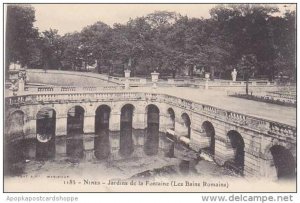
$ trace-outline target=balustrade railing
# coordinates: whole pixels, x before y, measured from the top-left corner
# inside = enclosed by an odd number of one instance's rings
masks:
[[[10,106],[19,105],[28,105],[38,103],[47,103],[58,102],[62,103],[68,101],[107,101],[122,101],[120,100],[132,101],[149,100],[168,104],[172,106],[176,106],[187,110],[211,116],[215,119],[219,119],[225,122],[229,122],[238,125],[256,130],[268,134],[276,135],[280,137],[296,139],[296,127],[272,121],[243,114],[207,105],[176,97],[164,94],[151,93],[135,92],[90,92],[95,90],[93,87],[92,89],[86,88],[91,91],[79,93],[81,92],[73,92],[73,88],[65,90],[69,92],[59,93],[47,93],[39,94],[39,93],[17,96],[5,97],[6,105]]]
[[[124,85],[108,85],[104,86],[98,86],[84,87],[66,86],[39,86],[41,87],[32,86],[26,87],[25,90],[27,92],[64,92],[68,93],[69,92],[95,92],[103,90],[120,90],[124,88]]]

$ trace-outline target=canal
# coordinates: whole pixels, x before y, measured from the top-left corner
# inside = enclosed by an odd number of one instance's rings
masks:
[[[72,131],[65,136],[55,138],[55,141],[51,141],[44,143],[36,139],[28,139],[12,143],[7,147],[6,156],[6,165],[5,176],[21,176],[26,174],[31,176],[42,175],[54,175],[83,176],[81,177],[93,175],[101,178],[106,177],[123,179],[134,178],[181,177],[189,176],[210,177],[234,177],[239,178],[239,175],[230,170],[219,166],[210,160],[206,160],[198,154],[179,143],[175,143],[169,139],[164,133],[158,132],[158,126],[155,124],[150,125],[147,130],[135,130],[124,124],[122,131],[116,132],[110,132],[105,124],[102,125],[97,133],[88,135]]]

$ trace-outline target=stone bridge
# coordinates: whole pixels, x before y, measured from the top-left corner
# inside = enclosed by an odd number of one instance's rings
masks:
[[[55,125],[55,136],[64,139],[68,131],[67,126],[70,109],[79,109],[83,120],[83,133],[87,136],[94,133],[97,126],[97,117],[104,107],[108,109],[108,122],[110,132],[119,131],[124,107],[132,106],[132,129],[147,129],[147,119],[152,119],[150,108],[158,115],[159,131],[164,133],[170,129],[174,130],[177,138],[184,137],[189,138],[189,147],[198,152],[205,152],[211,155],[217,164],[222,165],[232,162],[240,167],[244,175],[250,177],[255,176],[271,178],[295,174],[296,162],[296,126],[289,125],[220,108],[163,93],[151,92],[126,91],[117,89],[101,91],[97,89],[77,91],[70,90],[56,91],[51,88],[50,92],[26,92],[20,95],[5,97],[5,139],[6,143],[22,139],[39,139],[37,130],[39,126],[38,118],[40,113],[46,110],[53,112]],[[114,147],[118,148],[121,143],[115,142]],[[134,142],[143,143],[143,140],[134,140]]]

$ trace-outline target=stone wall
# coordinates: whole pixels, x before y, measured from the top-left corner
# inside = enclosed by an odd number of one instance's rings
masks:
[[[36,138],[36,116],[39,110],[46,107],[54,109],[56,113],[56,137],[63,137],[67,132],[67,114],[69,109],[75,106],[81,106],[84,110],[84,125],[83,129],[84,133],[89,134],[94,133],[95,129],[95,113],[97,108],[101,105],[108,105],[111,109],[109,128],[110,131],[120,131],[120,124],[121,110],[124,105],[131,104],[134,106],[133,115],[133,128],[142,130],[147,127],[147,117],[146,110],[148,105],[152,104],[157,106],[160,114],[159,121],[160,119],[159,128],[161,132],[166,132],[172,122],[168,112],[168,108],[172,108],[175,114],[175,133],[179,136],[188,136],[188,129],[184,122],[182,115],[187,114],[191,122],[190,147],[198,152],[204,148],[207,148],[210,144],[210,138],[203,132],[202,125],[205,121],[210,122],[214,128],[215,134],[215,153],[214,158],[217,164],[222,165],[227,161],[233,158],[235,153],[229,141],[228,132],[233,130],[239,133],[242,137],[245,145],[244,172],[245,176],[256,176],[258,175],[265,176],[269,175],[268,171],[272,170],[271,165],[269,149],[274,145],[279,145],[283,146],[287,149],[294,151],[296,143],[292,138],[281,136],[272,136],[259,128],[261,126],[266,127],[264,122],[256,123],[254,127],[245,125],[245,121],[248,121],[246,116],[231,112],[229,113],[207,106],[201,106],[185,101],[180,104],[173,99],[168,102],[166,100],[169,96],[165,98],[155,94],[147,94],[136,98],[134,93],[127,93],[128,100],[123,98],[113,100],[108,97],[101,101],[97,99],[91,100],[82,100],[78,103],[79,97],[75,97],[71,100],[60,102],[37,103],[33,104],[23,105],[16,107],[12,106],[7,109],[6,120],[10,120],[13,112],[18,111],[24,113],[24,123],[23,130],[25,139]],[[140,145],[143,145],[143,140],[134,136],[134,142]],[[5,135],[9,135],[11,127],[7,123]],[[113,147],[117,148],[117,141],[114,141]],[[61,147],[56,150],[63,151]],[[22,98],[18,101],[22,102]]]

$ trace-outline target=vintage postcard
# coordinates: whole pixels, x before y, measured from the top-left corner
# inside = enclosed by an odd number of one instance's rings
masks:
[[[296,150],[297,139],[296,122],[296,4],[4,4],[4,71],[5,75],[4,102],[4,192],[296,192],[297,157]]]

